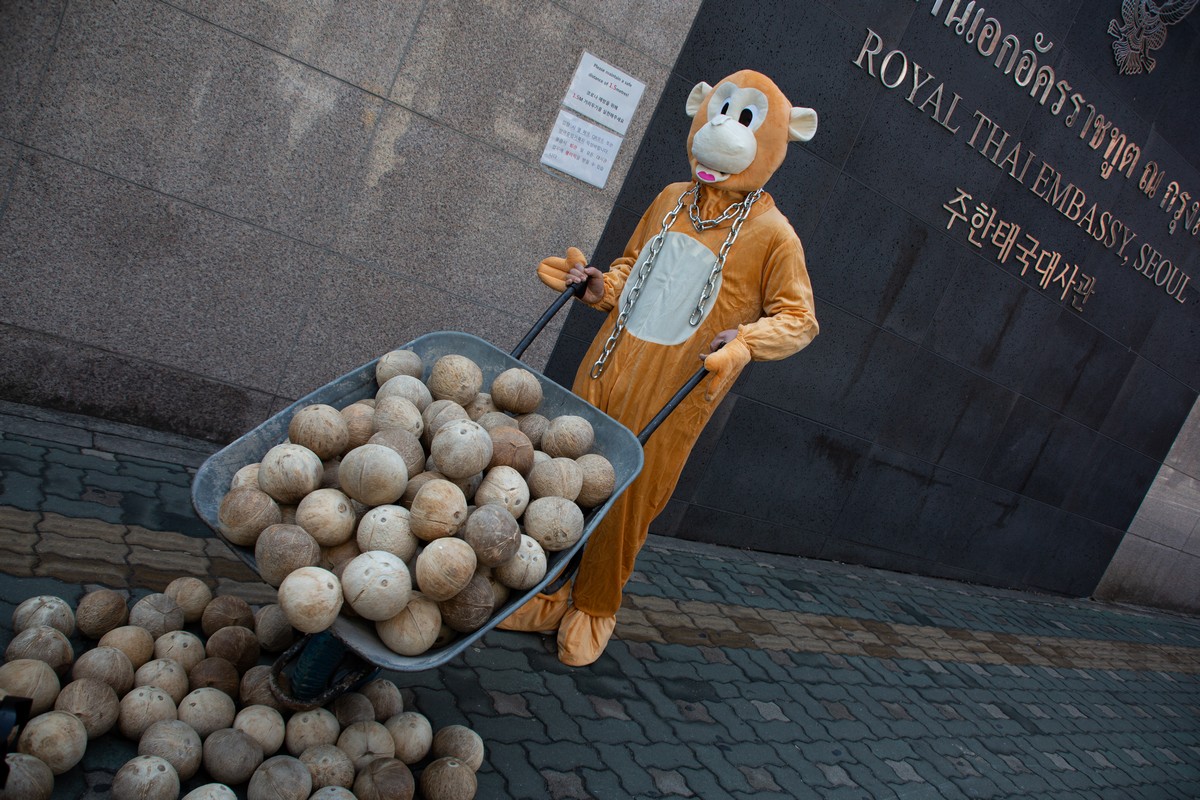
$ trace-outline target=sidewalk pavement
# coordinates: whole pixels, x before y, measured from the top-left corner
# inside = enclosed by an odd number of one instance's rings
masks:
[[[771,798],[1200,798],[1200,620],[1156,611],[982,587],[864,568],[651,537],[638,562],[611,646],[590,668],[568,669],[556,660],[550,638],[495,630],[443,668],[415,673],[384,673],[435,726],[466,724],[482,735],[488,752],[479,777],[479,799]],[[218,593],[238,594],[253,603],[273,602],[274,594],[190,511],[190,479],[214,445],[89,418],[0,402],[0,646],[11,639],[11,610],[29,595],[55,594],[73,602],[99,584],[144,596],[183,574],[205,577]],[[57,779],[56,798],[104,798],[113,774],[136,748],[114,732],[91,743],[82,764]]]

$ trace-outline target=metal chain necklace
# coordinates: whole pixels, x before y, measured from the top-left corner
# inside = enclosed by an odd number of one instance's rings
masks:
[[[649,253],[630,288],[612,331],[605,343],[602,352],[589,373],[592,379],[599,378],[607,365],[607,361],[623,332],[646,280],[652,269],[665,239],[665,235],[674,223],[686,200],[690,197],[689,208],[689,217],[697,231],[709,230],[732,216],[734,220],[730,230],[719,251],[713,268],[703,289],[697,305],[689,318],[689,324],[695,328],[703,318],[705,304],[714,291],[716,278],[720,274],[729,251],[736,240],[742,225],[747,218],[754,203],[763,194],[761,188],[749,194],[741,201],[730,206],[717,218],[705,220],[700,217],[698,210],[699,183],[682,192],[675,206],[664,218],[660,231],[649,243]]]

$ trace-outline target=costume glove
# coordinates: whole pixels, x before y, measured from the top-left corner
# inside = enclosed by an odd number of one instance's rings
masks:
[[[729,387],[741,371],[752,360],[750,351],[739,335],[719,349],[705,357],[704,366],[712,375],[706,385],[705,394],[706,401],[711,402]]]
[[[573,266],[585,267],[587,263],[587,259],[580,250],[571,246],[567,251],[566,258],[558,257],[548,257],[539,264],[537,272],[539,277],[543,283],[558,292],[564,291],[566,287],[565,277]]]

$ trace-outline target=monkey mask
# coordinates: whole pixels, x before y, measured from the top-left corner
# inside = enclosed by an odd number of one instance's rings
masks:
[[[793,107],[781,90],[766,76],[751,70],[742,70],[723,79],[715,88],[702,81],[694,87],[687,100],[687,113],[693,120],[688,141],[688,152],[693,174],[700,183],[730,191],[751,192],[762,187],[783,162],[789,141],[809,141],[817,130],[817,113],[811,108]]]

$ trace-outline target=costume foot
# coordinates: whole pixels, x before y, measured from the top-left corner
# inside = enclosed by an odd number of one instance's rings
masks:
[[[559,626],[557,639],[559,661],[569,666],[585,666],[594,663],[603,653],[615,629],[616,617],[594,617],[573,606],[565,615]]]
[[[570,585],[569,583],[551,595],[540,594],[536,595],[497,625],[500,630],[553,633],[558,627],[569,606]]]

